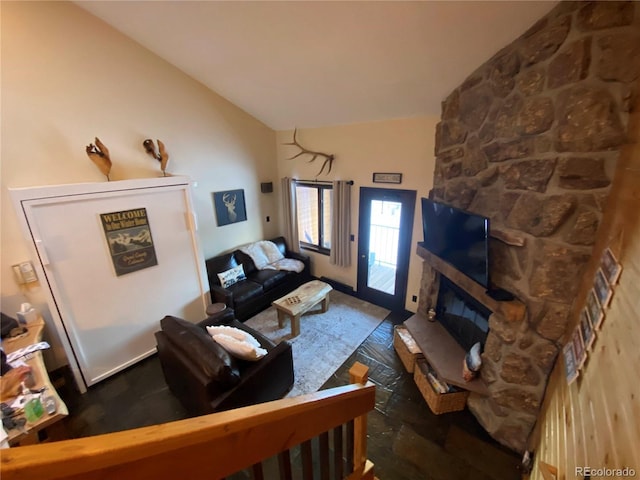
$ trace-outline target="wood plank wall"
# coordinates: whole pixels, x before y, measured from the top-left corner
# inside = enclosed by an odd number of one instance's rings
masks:
[[[580,280],[581,286],[573,317],[577,319],[577,315],[591,286],[600,255],[608,245],[623,265],[623,270],[601,328],[577,380],[569,386],[566,381],[563,362],[560,358],[550,378],[541,415],[530,440],[530,448],[535,451],[534,466],[530,479],[541,480],[546,477],[540,462],[556,467],[558,479],[585,478],[576,471],[576,467],[607,468],[634,468],[636,477],[640,479],[640,111],[640,100],[636,100],[636,112],[630,116],[630,144],[623,150],[617,166],[612,188],[587,274]],[[637,82],[636,96],[640,96],[640,81]],[[606,478],[598,476],[592,474],[592,478]]]

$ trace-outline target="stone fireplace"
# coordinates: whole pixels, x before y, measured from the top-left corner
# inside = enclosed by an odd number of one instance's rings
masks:
[[[443,101],[441,121],[436,131],[436,165],[431,198],[491,218],[490,267],[491,282],[515,295],[524,315],[508,315],[509,309],[492,310],[483,357],[482,378],[491,393],[487,396],[472,393],[467,406],[495,439],[519,452],[524,450],[541,405],[549,375],[572,319],[571,312],[580,276],[589,259],[621,146],[626,142],[629,107],[637,93],[632,86],[640,74],[640,5],[630,2],[562,2],[528,31],[475,71]],[[425,260],[418,313],[425,315],[434,306],[438,275],[432,264]]]

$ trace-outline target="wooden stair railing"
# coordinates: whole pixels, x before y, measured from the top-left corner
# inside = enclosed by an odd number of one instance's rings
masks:
[[[264,474],[263,461],[277,455],[280,479],[292,479],[292,469],[301,463],[304,480],[313,479],[314,468],[312,438],[319,452],[315,464],[322,480],[329,479],[333,469],[334,479],[373,480],[373,464],[366,459],[366,417],[375,405],[375,386],[367,380],[368,368],[356,362],[350,371],[352,384],[310,394],[164,424],[91,437],[6,449],[0,452],[0,476],[2,480],[105,479],[127,480],[190,479],[221,479],[246,469],[250,470],[254,479],[275,478]],[[301,455],[291,454],[298,445]],[[333,443],[333,456],[329,450]]]

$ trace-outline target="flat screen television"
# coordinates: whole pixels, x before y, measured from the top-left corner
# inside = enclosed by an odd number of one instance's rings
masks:
[[[488,249],[489,219],[454,207],[422,197],[422,213],[424,240],[424,247],[484,287],[489,289],[489,254]]]

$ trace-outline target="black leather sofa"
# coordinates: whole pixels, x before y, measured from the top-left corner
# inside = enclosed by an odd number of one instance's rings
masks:
[[[206,260],[206,265],[212,303],[219,302],[234,310],[237,320],[244,321],[268,307],[275,300],[283,296],[304,283],[311,280],[310,269],[310,260],[308,256],[288,250],[284,237],[278,237],[271,240],[285,257],[300,260],[304,265],[304,269],[301,273],[278,270],[257,270],[251,257],[238,249]],[[246,279],[224,289],[221,285],[218,274],[240,265],[242,263]]]
[[[236,320],[227,321],[234,313],[229,309],[225,314],[225,320],[217,319],[227,325],[241,329],[253,335],[268,353],[258,361],[252,362],[234,358],[212,339],[206,331],[205,326],[215,324],[208,319],[196,324],[171,316],[167,316],[161,320],[161,330],[155,333],[158,355],[166,382],[170,390],[181,402],[190,415],[196,416],[256,404],[281,398],[292,388],[294,377],[292,351],[291,345],[286,340],[276,345],[258,332]]]

